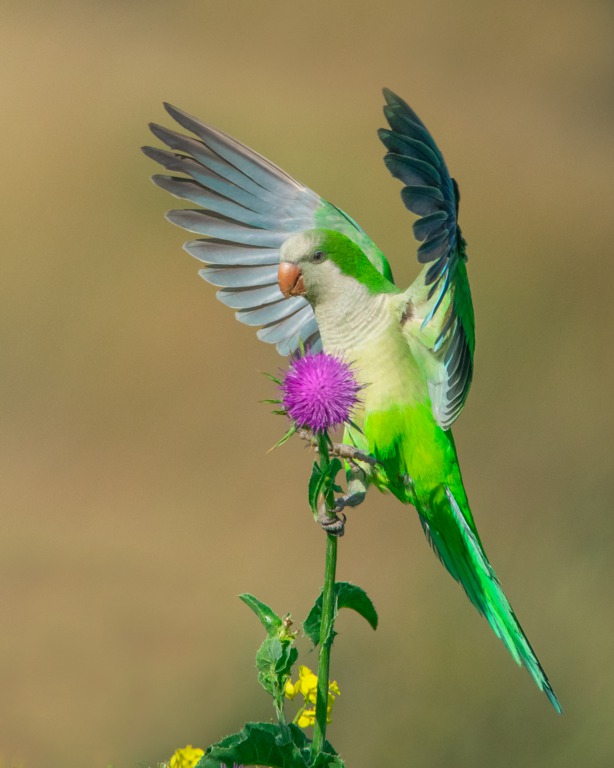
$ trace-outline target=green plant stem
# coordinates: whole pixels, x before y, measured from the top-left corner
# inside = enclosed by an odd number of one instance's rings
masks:
[[[279,724],[283,728],[287,728],[287,722],[284,709],[283,700],[275,700],[274,705]]]
[[[323,594],[319,660],[318,669],[318,680],[316,704],[316,715],[312,748],[312,758],[314,759],[323,749],[326,734],[330,660],[330,656],[333,634],[335,598],[335,580],[338,538],[327,533],[325,580]]]
[[[326,545],[325,575],[322,599],[322,611],[320,635],[319,642],[320,648],[318,668],[318,679],[314,733],[311,751],[312,763],[324,747],[326,733],[330,662],[330,653],[334,634],[335,606],[335,588],[338,538],[330,534],[326,535]],[[324,436],[319,436],[319,450],[321,467],[324,471],[329,461],[328,445]],[[326,494],[326,502],[327,510],[332,510],[334,503],[334,495],[332,489]]]

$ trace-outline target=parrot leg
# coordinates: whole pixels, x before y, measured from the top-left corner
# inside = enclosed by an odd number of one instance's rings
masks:
[[[324,502],[321,505],[318,511],[317,520],[321,527],[328,533],[338,536],[343,536],[345,527],[346,517],[342,510],[348,507],[355,507],[361,504],[365,500],[367,488],[366,479],[366,473],[356,465],[352,465],[348,472],[349,480],[347,494],[335,498],[335,505],[332,511],[332,516],[328,511]]]
[[[351,462],[360,461],[368,464],[374,466],[379,463],[374,457],[356,448],[355,446],[343,443],[332,443],[330,454]],[[317,441],[308,430],[303,429],[297,433],[300,438],[305,440],[311,444],[318,453]]]
[[[329,450],[330,455],[338,457],[346,462],[348,485],[347,493],[335,498],[335,504],[332,510],[327,510],[325,502],[320,505],[317,515],[317,522],[327,533],[337,536],[343,536],[347,516],[342,511],[347,507],[355,507],[362,503],[366,496],[368,481],[368,474],[379,462],[372,456],[353,445],[342,443],[331,443]],[[302,429],[297,432],[299,437],[311,445],[318,452],[317,441],[309,430]],[[368,469],[361,468],[356,462],[360,462],[368,465]]]
[[[347,507],[355,507],[361,504],[365,500],[367,488],[366,472],[356,465],[350,465],[348,472],[348,489],[347,494],[336,498],[334,512],[338,512]]]
[[[359,450],[354,446],[342,443],[333,443],[331,454],[351,462],[360,461],[368,464],[371,466],[375,466],[378,462],[374,457]]]

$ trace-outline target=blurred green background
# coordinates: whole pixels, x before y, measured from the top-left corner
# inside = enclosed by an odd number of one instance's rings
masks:
[[[400,284],[417,274],[409,217],[381,160],[382,85],[405,97],[432,130],[462,190],[461,222],[467,239],[477,323],[476,377],[468,406],[455,431],[468,491],[487,551],[565,707],[559,719],[429,551],[414,512],[378,494],[353,515],[341,547],[339,576],[367,588],[381,613],[377,634],[352,613],[341,615],[332,671],[342,690],[329,736],[351,767],[592,767],[614,765],[612,438],[613,120],[613,5],[606,2],[423,2],[196,0],[112,2],[2,2],[0,30],[2,437],[0,533],[0,763],[34,768],[127,767],[163,759],[186,742],[205,746],[250,720],[271,717],[270,701],[257,684],[252,662],[262,628],[235,595],[247,590],[301,621],[320,588],[324,542],[305,505],[309,455],[296,443],[267,455],[285,425],[257,401],[273,393],[261,370],[276,371],[284,362],[220,305],[181,246],[186,236],[161,218],[172,199],[147,181],[155,166],[137,148],[150,141],[146,121],[170,122],[160,105],[166,99],[245,141],[356,218],[388,255]]]

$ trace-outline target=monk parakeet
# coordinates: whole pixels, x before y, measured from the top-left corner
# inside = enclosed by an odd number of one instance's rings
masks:
[[[386,257],[351,217],[236,140],[167,104],[167,112],[196,138],[152,124],[151,131],[172,150],[144,147],[147,155],[178,176],[157,175],[152,178],[158,186],[198,207],[168,212],[169,221],[203,237],[186,242],[185,249],[207,266],[199,272],[205,280],[219,287],[217,298],[235,310],[238,321],[258,327],[258,338],[274,345],[283,356],[322,349],[352,363],[362,385],[361,402],[343,440],[375,461],[352,461],[347,495],[338,498],[335,513],[361,502],[370,483],[415,507],[426,536],[442,562],[519,664],[523,663],[557,710],[561,711],[558,700],[507,599],[486,556],[468,502],[450,429],[466,401],[473,373],[474,317],[466,267],[466,244],[458,224],[459,191],[432,136],[414,111],[401,99],[386,89],[384,111],[389,127],[378,132],[387,151],[383,160],[390,172],[404,184],[400,194],[406,207],[419,218],[412,224],[422,271],[406,291],[396,287]],[[342,532],[340,517],[328,525],[330,532]]]

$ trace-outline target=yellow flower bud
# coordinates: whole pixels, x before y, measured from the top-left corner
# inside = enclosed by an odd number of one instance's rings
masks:
[[[169,762],[169,768],[193,768],[199,761],[204,754],[204,750],[198,748],[194,748],[191,744],[176,750]]]

